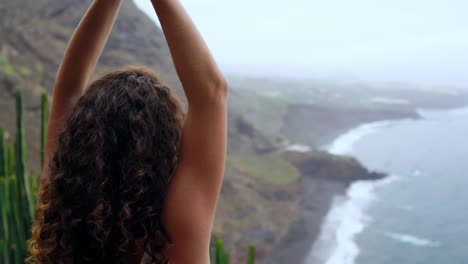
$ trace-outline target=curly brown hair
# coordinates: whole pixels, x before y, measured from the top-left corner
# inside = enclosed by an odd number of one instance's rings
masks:
[[[58,147],[49,164],[50,174],[41,186],[39,206],[36,213],[36,221],[29,244],[31,256],[29,262],[38,263],[127,263],[129,255],[144,250],[150,257],[151,263],[167,263],[164,251],[171,241],[162,222],[161,215],[169,183],[174,173],[178,160],[180,137],[184,118],[184,114],[179,100],[155,74],[144,68],[129,67],[108,74],[91,84],[89,88],[79,100],[68,118],[65,126],[58,140]],[[142,245],[138,249],[136,241],[140,241]]]

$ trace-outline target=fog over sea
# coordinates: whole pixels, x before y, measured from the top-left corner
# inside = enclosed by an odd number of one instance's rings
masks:
[[[363,125],[352,130],[335,140],[328,148],[329,152],[354,156],[370,169],[388,173],[390,176],[383,180],[370,182],[363,181],[352,184],[345,196],[337,198],[322,227],[320,238],[312,247],[305,264],[323,263],[328,264],[464,264],[468,262],[468,108],[452,110],[419,110],[423,119],[415,120],[386,121]]]

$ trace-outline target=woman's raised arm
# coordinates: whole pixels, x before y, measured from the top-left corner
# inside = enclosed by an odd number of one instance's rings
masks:
[[[197,29],[186,11],[178,0],[151,0],[154,6],[170,49],[173,61],[175,65],[178,76],[181,81],[186,94],[189,106],[193,108],[205,107],[207,100],[224,98],[227,91],[226,83],[224,77],[213,58],[211,53]]]
[[[66,116],[73,108],[77,100],[83,93],[89,78],[100,56],[108,38],[123,0],[94,0],[75,31],[69,43],[67,48],[56,78],[53,94],[53,98],[49,122],[47,130],[47,140],[45,152],[45,164],[48,164],[50,158],[55,151],[57,146],[58,135],[64,124]],[[44,166],[43,179],[48,173],[48,166]]]
[[[152,0],[168,43],[177,72],[185,91],[188,102],[188,111],[181,138],[181,152],[177,170],[169,189],[164,212],[164,222],[174,245],[167,253],[171,263],[205,264],[209,263],[209,243],[214,215],[224,173],[224,166],[226,155],[227,113],[226,104],[227,84],[204,41],[184,9],[178,0]]]

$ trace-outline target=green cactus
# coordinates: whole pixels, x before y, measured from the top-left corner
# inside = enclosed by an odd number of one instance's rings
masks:
[[[255,264],[255,249],[254,245],[250,244],[252,245],[249,245],[248,254],[248,258],[247,263],[250,264]]]
[[[15,145],[10,145],[7,149],[7,156],[6,177],[2,183],[4,189],[3,198],[1,202],[2,214],[2,222],[7,233],[4,233],[5,238],[4,245],[3,259],[5,263],[21,263],[27,253],[25,242],[26,232],[23,225],[22,212],[20,206],[21,201],[19,200],[18,189],[18,182],[14,174],[15,170]]]
[[[2,177],[6,178],[7,168],[7,153],[6,148],[7,148],[6,144],[5,135],[5,130],[2,128],[0,128],[0,178]]]
[[[48,95],[44,92],[41,97],[41,168],[43,169],[44,164],[45,160],[45,153],[46,135],[47,125],[49,113],[48,100]]]
[[[8,212],[8,205],[9,201],[8,196],[8,185],[7,170],[7,157],[5,137],[5,130],[2,128],[0,128],[0,260],[3,260],[4,263],[8,263],[9,259],[9,249],[8,251],[9,243],[9,235]]]
[[[215,258],[215,264],[223,264],[223,259],[224,247],[222,239],[218,238],[216,241]]]
[[[215,260],[214,264],[229,264],[230,262],[230,255],[226,250],[225,252],[223,241],[222,239],[218,238],[217,240],[216,238],[215,253]]]
[[[37,201],[37,196],[39,185],[39,177],[32,177],[27,174],[26,165],[27,160],[24,122],[23,111],[23,96],[21,91],[16,94],[16,109],[17,111],[15,144],[7,146],[5,138],[6,134],[5,130],[0,128],[0,235],[0,263],[23,263],[28,253],[26,245],[26,241],[30,236],[33,212]],[[42,107],[41,126],[42,131],[41,146],[41,157],[43,160],[43,151],[45,143],[45,127],[47,122],[48,114],[47,96],[43,96],[41,100]]]
[[[223,257],[223,264],[229,264],[230,262],[230,254],[228,252],[224,252]]]
[[[23,95],[22,91],[18,91],[16,96],[17,108],[17,121],[16,142],[15,140],[16,148],[16,177],[18,184],[17,188],[19,197],[18,195],[23,218],[23,223],[25,230],[30,230],[32,219],[33,212],[32,211],[32,204],[30,192],[29,184],[26,171],[26,163],[27,159],[26,146],[24,125],[23,110]]]
[[[7,170],[6,175],[10,176],[14,174],[13,173],[15,169],[15,146],[13,145],[9,145],[11,146],[7,147],[7,164],[6,168]]]

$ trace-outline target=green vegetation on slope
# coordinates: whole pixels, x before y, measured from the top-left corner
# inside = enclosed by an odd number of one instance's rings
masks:
[[[298,173],[295,167],[278,155],[272,154],[268,155],[228,155],[228,163],[235,168],[248,175],[259,178],[268,182],[278,184],[285,184],[293,182],[298,176]]]
[[[22,78],[28,77],[31,75],[31,71],[27,68],[22,66],[16,67],[9,61],[6,55],[2,52],[0,52],[0,71],[1,71],[6,75],[12,77],[24,77]]]

